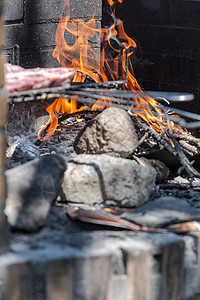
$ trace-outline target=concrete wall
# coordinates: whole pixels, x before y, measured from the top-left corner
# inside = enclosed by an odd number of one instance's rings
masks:
[[[52,57],[52,53],[55,47],[55,35],[64,2],[64,0],[36,0],[32,1],[16,0],[7,0],[6,3],[5,13],[6,23],[6,34],[5,53],[9,62],[12,62],[13,52],[13,46],[17,43],[20,47],[20,65],[24,67],[35,67],[39,66],[43,67],[52,66],[58,66],[57,61]],[[86,20],[93,15],[94,11],[96,11],[96,19],[101,22],[102,8],[102,0],[97,1],[91,0],[86,1],[82,0],[77,0],[73,1],[70,1],[71,17],[73,23],[73,20],[79,18]],[[75,42],[75,37],[70,34],[67,34],[66,39],[68,44],[71,45]],[[100,47],[100,42],[96,41],[96,45],[94,42],[94,47]],[[78,28],[78,24],[77,22],[73,25]]]
[[[141,47],[142,51],[142,60],[136,63],[135,68],[136,77],[142,87],[146,89],[193,92],[196,96],[195,104],[188,104],[187,107],[200,112],[199,100],[200,78],[200,65],[199,61],[200,55],[200,20],[199,16],[200,10],[200,0],[125,0],[118,10],[118,16],[124,21],[125,29],[129,36],[134,37]]]

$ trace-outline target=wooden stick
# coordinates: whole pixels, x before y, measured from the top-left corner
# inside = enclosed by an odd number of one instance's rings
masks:
[[[4,41],[4,29],[3,25],[4,23],[2,15],[3,13],[4,0],[0,0],[0,251],[1,251],[8,246],[8,238],[7,225],[6,218],[4,214],[4,210],[6,195],[6,179],[4,173],[6,166],[6,159],[5,157],[6,145],[5,128],[7,120],[7,103],[5,95],[3,91],[4,79],[4,60],[2,52]]]

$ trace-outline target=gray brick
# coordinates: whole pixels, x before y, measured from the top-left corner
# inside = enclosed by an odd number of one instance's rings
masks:
[[[6,0],[5,3],[5,20],[7,21],[11,21],[22,20],[23,18],[23,0]]]
[[[128,297],[127,299],[148,300],[151,292],[151,281],[153,273],[152,272],[152,266],[153,260],[152,249],[147,243],[139,242],[135,241],[132,245],[126,246],[122,248],[124,255],[126,263],[126,269],[128,280],[128,289],[127,293]]]
[[[47,274],[48,272],[47,279],[47,296],[49,300],[62,299],[72,300],[72,290],[71,288],[72,284],[71,271],[72,273],[70,262],[70,260],[64,259],[60,259],[60,260],[49,262],[48,269]]]
[[[177,239],[177,240],[172,243],[166,244],[164,248],[163,247],[163,252],[161,264],[162,284],[162,295],[160,299],[165,300],[176,300],[178,296],[181,282],[180,281],[182,275],[183,269],[182,271],[183,263],[184,249],[184,245],[183,241],[181,241]]]
[[[29,272],[29,265],[26,263],[12,263],[14,264],[9,264],[5,267],[4,276],[4,280],[3,299],[6,300],[15,300],[30,299],[29,296],[30,287]]]
[[[98,32],[95,33],[95,31],[91,31],[91,34],[90,31],[88,31],[88,34],[90,34],[90,36],[88,36],[88,39],[90,46],[95,47],[99,47],[100,49],[101,44],[100,33]],[[81,23],[83,22],[79,23],[78,24],[78,35],[80,35],[82,36],[81,32],[82,34],[86,29],[88,25],[85,23]],[[99,29],[101,28],[101,23],[100,21],[96,21],[95,24],[94,28]],[[85,42],[84,39],[83,42]]]
[[[122,275],[118,276],[113,276],[112,279],[112,283],[111,292],[112,290],[111,299],[113,300],[117,300],[128,299],[128,279],[127,275]]]
[[[26,49],[30,48],[43,47],[47,46],[47,47],[55,45],[55,36],[58,24],[59,23],[51,23],[47,24],[25,25],[21,24],[17,25],[9,25],[5,26],[6,32],[6,42],[5,49],[7,49],[11,48],[16,44],[17,44],[22,48],[26,48]],[[73,35],[66,33],[65,37],[69,45],[73,44],[76,38]]]
[[[32,49],[26,50],[22,50],[20,53],[20,65],[25,68],[44,67],[59,67],[60,65],[57,60],[52,55],[55,47],[48,47],[44,49],[38,48],[34,51]]]
[[[28,23],[37,23],[46,20],[50,20],[59,21],[62,9],[63,6],[65,1],[63,0],[42,0],[44,1],[39,0],[35,0],[33,1],[25,1],[25,22]]]
[[[72,19],[81,18],[86,18],[90,19],[94,14],[95,12],[95,18],[97,17],[101,17],[102,15],[102,0],[72,0],[74,1],[70,1],[70,15]]]
[[[199,284],[199,266],[197,265],[195,266],[193,266],[185,268],[184,271],[182,278],[182,283],[180,291],[180,299],[188,299],[188,298],[193,296],[194,295],[198,292]]]
[[[183,273],[184,247],[184,239],[174,234],[158,234],[154,235],[144,233],[146,234],[142,234],[142,239],[151,244],[153,249],[154,258],[152,270],[151,285],[151,297],[148,297],[152,300],[177,300],[179,293],[181,285],[181,277]]]
[[[111,276],[111,258],[110,254],[105,251],[97,254],[88,254],[87,256],[79,255],[76,257],[71,257],[63,259],[59,259],[48,263],[47,288],[47,294],[49,300],[60,299],[66,299],[70,300],[74,299],[91,300],[93,299],[98,300],[108,299],[110,290]]]
[[[196,254],[196,262],[198,266],[198,272],[197,276],[198,280],[198,293],[200,293],[200,232],[196,231],[197,232],[191,232],[190,235],[194,240],[195,246],[194,250]]]
[[[45,21],[45,20],[49,20],[58,21],[60,18],[63,6],[65,1],[64,0],[60,1],[61,0],[36,0],[34,1],[26,1],[25,8],[25,22],[29,23]],[[70,1],[70,14],[71,14],[70,18],[73,19],[79,18],[92,17],[95,11],[96,11],[96,16],[101,16],[102,14],[102,0],[95,1],[93,0],[86,0],[88,1],[80,0],[73,0],[75,1]]]

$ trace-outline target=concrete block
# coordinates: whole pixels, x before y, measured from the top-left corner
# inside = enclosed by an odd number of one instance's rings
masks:
[[[196,263],[198,267],[198,272],[197,276],[198,280],[198,293],[200,293],[200,232],[198,231],[194,232],[191,232],[189,235],[194,239],[194,243],[195,247],[194,246],[194,251],[196,254]]]
[[[111,300],[117,300],[128,299],[128,279],[127,275],[122,275],[118,276],[112,276],[111,293]]]
[[[23,18],[23,6],[24,1],[22,0],[6,0],[5,3],[5,20],[7,21],[11,21],[22,20]]]
[[[102,0],[96,0],[98,1],[92,0],[73,0],[75,1],[70,1],[70,15],[71,19],[83,18],[90,19],[92,18],[95,13],[95,18],[103,16],[102,15]]]
[[[11,48],[16,44],[20,45],[20,49],[38,48],[47,46],[47,47],[56,45],[55,44],[55,34],[57,29],[58,23],[51,23],[47,24],[43,24],[25,25],[22,24],[8,25],[5,26],[6,36],[6,40],[5,49],[7,49]],[[70,44],[70,36],[67,36],[68,41]]]
[[[188,298],[193,296],[198,292],[199,282],[199,266],[195,265],[197,266],[193,266],[185,268],[183,274],[182,279],[182,283],[180,291],[180,295],[178,299],[188,299]]]
[[[25,68],[46,67],[60,67],[60,65],[57,60],[52,55],[55,48],[55,47],[51,46],[53,47],[45,47],[45,49],[39,48],[35,49],[35,51],[33,51],[33,49],[24,50],[24,49],[20,51],[20,66],[24,67]]]
[[[152,271],[153,261],[152,248],[147,244],[140,242],[136,242],[129,246],[122,247],[122,249],[124,256],[126,267],[126,271],[128,279],[127,296],[126,300],[148,300],[151,293],[151,285]]]
[[[80,255],[73,257],[51,261],[48,264],[47,287],[47,294],[49,300],[59,299],[76,300],[76,299],[89,300],[95,299],[99,300],[108,299],[110,290],[111,278],[111,258],[110,254],[103,251],[105,253],[99,253],[98,255],[92,254],[87,254],[86,256]]]
[[[162,276],[162,295],[160,299],[165,300],[176,300],[178,296],[180,287],[180,281],[182,274],[183,261],[184,253],[184,245],[183,241],[178,240],[171,243],[165,245],[163,249],[162,262],[161,268],[163,269],[161,270]]]
[[[2,291],[3,296],[2,300],[15,300],[30,299],[29,295],[30,287],[29,267],[28,263],[11,263],[4,266],[3,279],[4,284],[3,287],[3,293]]]
[[[39,1],[41,0],[37,0],[33,1],[26,1],[25,4],[25,22],[28,23],[32,23],[36,22],[37,23],[46,20],[58,21],[60,18],[63,6],[64,6],[65,1],[63,0],[62,1],[58,0],[47,0]],[[91,18],[96,11],[96,16],[101,16],[102,14],[102,0],[95,1],[93,0],[81,1],[76,0],[74,1],[69,1],[70,9],[70,19],[89,17]]]
[[[72,273],[71,267],[70,260],[64,259],[60,259],[60,260],[49,262],[48,266],[47,279],[47,295],[49,300],[63,299],[72,300],[72,282],[71,271]]]
[[[150,295],[148,299],[155,300],[177,300],[181,286],[181,278],[183,273],[184,253],[184,242],[183,238],[177,235],[173,234],[153,234],[145,233],[139,236],[141,241],[145,241],[149,243],[152,247],[154,257],[152,269],[151,284],[151,288]]]
[[[42,21],[49,20],[56,21],[58,22],[62,11],[62,7],[63,7],[65,1],[63,0],[42,0],[44,1],[39,0],[36,0],[32,1],[25,1],[25,23],[39,23]]]

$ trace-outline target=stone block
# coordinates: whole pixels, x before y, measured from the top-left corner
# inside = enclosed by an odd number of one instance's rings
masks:
[[[3,287],[3,298],[1,299],[8,300],[15,300],[30,299],[29,290],[30,292],[30,272],[28,263],[11,263],[4,266],[4,270],[3,281],[4,282]]]
[[[153,255],[154,256],[151,277],[151,290],[148,299],[153,300],[175,300],[179,299],[179,294],[181,286],[181,279],[183,275],[184,253],[184,242],[183,238],[177,235],[173,234],[154,234],[145,233],[137,235],[141,242],[151,243]]]
[[[103,251],[98,255],[92,254],[88,254],[84,256],[80,255],[76,257],[71,257],[64,259],[60,259],[56,261],[49,262],[48,267],[47,288],[48,300],[61,299],[66,299],[70,300],[77,299],[88,300],[97,299],[99,300],[108,299],[110,290],[111,276],[111,258],[110,254]]]
[[[101,45],[100,33],[97,30],[95,34],[95,29],[101,29],[101,22],[96,20],[97,21],[87,24],[87,21],[85,21],[77,23],[78,27],[78,35],[83,36],[86,31],[87,33],[86,37],[88,37],[86,42],[83,38],[82,44],[86,44],[87,40],[88,41],[90,46],[95,47],[100,47]],[[89,30],[88,29],[88,25],[91,29],[91,31]]]
[[[65,1],[55,0],[47,0],[39,1],[41,0],[37,0],[35,1],[30,1],[32,2],[26,1],[25,4],[25,22],[28,23],[32,23],[36,22],[36,23],[47,20],[56,21],[60,19],[61,14]],[[70,19],[85,18],[87,17],[92,18],[94,12],[96,16],[101,16],[102,14],[102,0],[95,1],[93,0],[86,1],[80,0],[79,1],[75,0],[76,1],[69,1],[70,9]]]
[[[46,67],[59,67],[61,66],[58,62],[52,55],[55,48],[55,47],[51,46],[53,47],[45,47],[44,49],[40,48],[35,49],[35,51],[34,52],[33,49],[24,50],[23,48],[20,52],[20,66],[21,66],[25,68]]]
[[[128,279],[127,275],[121,275],[117,276],[113,275],[112,277],[111,294],[111,300],[117,300],[128,299]]]
[[[25,16],[24,18],[26,23],[40,23],[41,21],[45,21],[50,20],[55,22],[56,20],[58,23],[61,14],[64,3],[64,0],[60,1],[61,0],[42,0],[44,1],[39,0],[36,0],[32,1],[25,1]]]
[[[126,273],[128,278],[127,297],[122,299],[133,300],[131,299],[138,300],[149,300],[150,298],[151,290],[152,272],[153,260],[152,247],[146,243],[135,241],[134,244],[122,247],[122,249],[125,261],[126,269]]]
[[[67,169],[65,173],[62,187],[67,201],[77,203],[93,204],[96,203],[105,203],[108,205],[113,205],[129,207],[136,207],[141,205],[148,201],[151,192],[155,182],[155,171],[153,168],[140,166],[133,161],[126,159],[117,157],[113,157],[107,154],[95,155],[80,154],[69,161]]]
[[[46,23],[44,24],[30,24],[26,25],[22,24],[8,25],[5,26],[6,36],[6,40],[5,49],[13,48],[12,47],[16,44],[20,45],[20,49],[27,49],[34,48],[34,51],[37,51],[38,48],[54,46],[56,45],[55,40],[55,36],[58,25],[58,23]],[[73,44],[76,38],[72,35],[66,33],[65,37],[69,45]]]
[[[161,289],[160,300],[175,300],[178,298],[180,289],[181,287],[181,279],[183,272],[184,247],[184,244],[182,240],[177,238],[177,240],[171,243],[167,243],[163,248],[163,251],[161,261],[161,274],[162,278],[161,285]]]
[[[72,273],[71,267],[70,260],[64,259],[60,259],[60,260],[49,262],[48,266],[47,277],[47,296],[49,300],[62,299],[72,300],[72,284],[73,284],[72,280],[72,276],[71,271]]]
[[[200,232],[198,231],[194,232],[189,233],[189,237],[190,235],[194,241],[194,245],[192,249],[193,249],[195,256],[196,259],[195,262],[198,267],[198,271],[197,269],[198,274],[196,275],[198,279],[198,293],[200,293],[200,266],[199,268],[200,264]]]
[[[193,296],[198,292],[199,282],[199,266],[197,265],[195,266],[189,267],[184,269],[182,280],[182,283],[180,291],[180,298],[177,299],[187,299]]]
[[[23,19],[23,15],[24,13],[23,9],[24,1],[22,0],[6,0],[5,3],[5,20],[8,21],[18,21]]]
[[[85,18],[89,20],[90,19],[92,18],[95,13],[95,18],[103,16],[102,15],[102,0],[96,0],[98,1],[92,0],[85,0],[87,1],[81,0],[73,0],[75,1],[70,1],[70,15],[71,19],[81,19]]]

